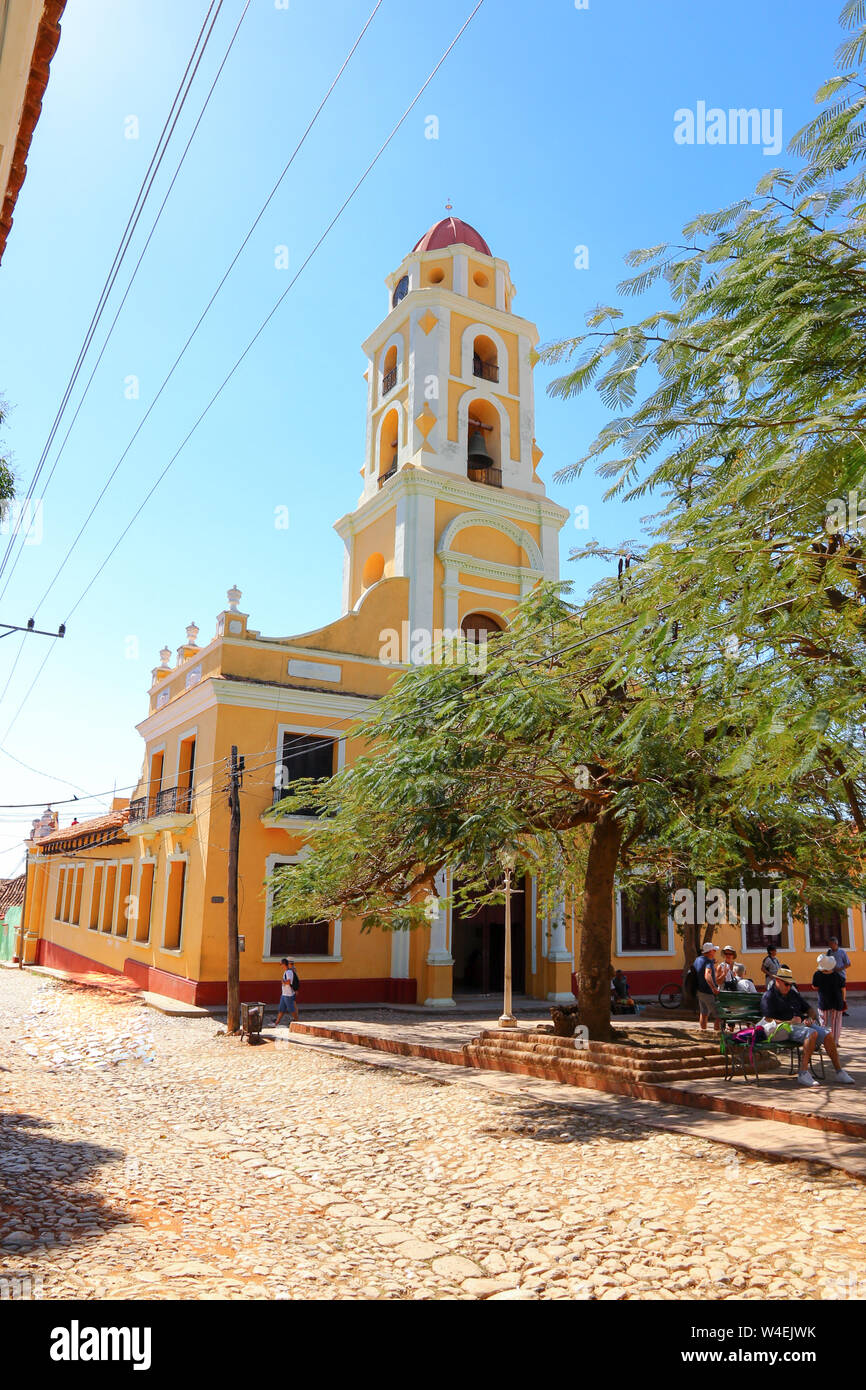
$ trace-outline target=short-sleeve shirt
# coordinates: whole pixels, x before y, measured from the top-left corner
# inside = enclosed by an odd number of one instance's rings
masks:
[[[780,967],[780,963],[778,959],[766,955],[761,964],[761,970],[766,975],[774,976],[778,971]]]
[[[827,1011],[840,1011],[844,1010],[843,987],[843,978],[838,971],[828,972],[817,970],[813,976],[812,985],[818,992],[821,1009]]]
[[[295,984],[294,986],[295,975],[293,970],[289,969],[283,972],[281,986],[281,993],[283,997],[294,997],[295,993]]]
[[[843,981],[846,980],[846,971],[850,966],[851,962],[845,950],[841,946],[833,949],[828,948],[827,953],[835,959],[838,971]]]
[[[715,963],[701,954],[694,962],[694,967],[697,977],[697,991],[703,993],[714,993],[707,981],[704,973],[709,965],[712,978],[715,982],[716,976]]]

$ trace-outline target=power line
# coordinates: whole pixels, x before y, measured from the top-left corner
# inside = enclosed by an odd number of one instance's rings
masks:
[[[329,234],[366,180],[391,142],[482,6],[485,0],[477,0],[476,5],[404,111],[285,289],[278,298],[176,450],[167,463],[70,610],[64,624],[68,627],[70,619],[89,592],[184,448],[247,356]],[[46,664],[53,647],[48,651],[3,737],[4,742],[21,713]]]
[[[29,486],[26,501],[31,501],[35,494],[35,488],[94,336],[156,177],[178,121],[222,7],[223,0],[211,0],[209,7],[138,193],[72,371],[46,442]],[[4,571],[12,551],[20,524],[13,529],[0,564],[0,575]],[[4,594],[25,542],[23,537],[12,569],[0,596]],[[206,36],[205,31],[212,13],[213,18]]]
[[[38,613],[73,553],[109,487],[170,381],[279,188],[364,36],[383,0],[378,0],[374,8],[274,185],[243,239],[214,291],[123,451],[105,481],[101,490],[34,610]],[[167,200],[223,67],[228,57],[235,38],[251,1],[247,0],[246,5],[202,110],[166,195]],[[119,315],[155,228],[156,221],[118,309]],[[55,461],[55,467],[77,417],[77,410]],[[107,337],[94,368],[94,374],[108,342]]]

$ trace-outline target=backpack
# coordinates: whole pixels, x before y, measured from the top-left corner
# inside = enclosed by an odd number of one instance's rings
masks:
[[[761,1023],[741,1030],[734,1034],[731,1040],[735,1043],[742,1046],[749,1046],[749,1062],[754,1063],[754,1053],[755,1045],[766,1040],[766,1031]]]

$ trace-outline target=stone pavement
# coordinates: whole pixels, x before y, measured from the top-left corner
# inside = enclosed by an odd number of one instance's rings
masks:
[[[253,1048],[219,1037],[213,1019],[162,1016],[138,1001],[4,970],[0,975],[0,1286],[45,1298],[461,1299],[674,1299],[863,1298],[866,1186],[839,1172],[803,1163],[775,1164],[694,1135],[651,1128],[631,1102],[568,1088],[580,1106],[547,1099],[519,1077],[494,1077],[510,1091],[491,1089],[489,1077],[428,1064],[429,1074],[364,1050],[362,1061],[287,1039]]]
[[[826,1083],[810,1088],[800,1087],[789,1073],[786,1058],[778,1070],[762,1073],[759,1084],[738,1074],[732,1082],[704,1078],[676,1083],[678,1090],[726,1102],[743,1103],[754,1110],[756,1118],[771,1120],[786,1119],[802,1125],[810,1120],[842,1132],[847,1124],[862,1138],[866,1128],[866,1003],[853,1004],[842,1032],[841,1055],[858,1086],[845,1088],[835,1083],[833,1068],[826,1060]],[[378,1040],[432,1049],[440,1054],[440,1060],[457,1062],[457,1052],[483,1029],[490,1027],[490,1019],[482,1015],[457,1018],[426,1015],[410,1019],[389,1009],[351,1013],[314,1006],[300,1011],[303,1025],[344,1035],[353,1034],[369,1038],[371,1046]],[[639,1028],[669,1028],[670,1018],[652,1020],[640,1017]],[[521,1027],[534,1027],[539,1020],[527,1013],[518,1016]],[[613,1019],[614,1029],[635,1027],[636,1019]],[[700,1032],[696,1024],[688,1030],[705,1039],[713,1034]],[[688,1023],[678,1022],[677,1028],[689,1028]]]

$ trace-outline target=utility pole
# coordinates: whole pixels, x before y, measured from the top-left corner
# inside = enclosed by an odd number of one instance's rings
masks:
[[[231,752],[229,799],[230,823],[228,853],[227,917],[228,929],[227,954],[227,1031],[229,1035],[236,1034],[240,1027],[240,997],[238,919],[238,862],[241,819],[240,790],[244,767],[244,758],[238,758],[237,746],[232,745]]]

